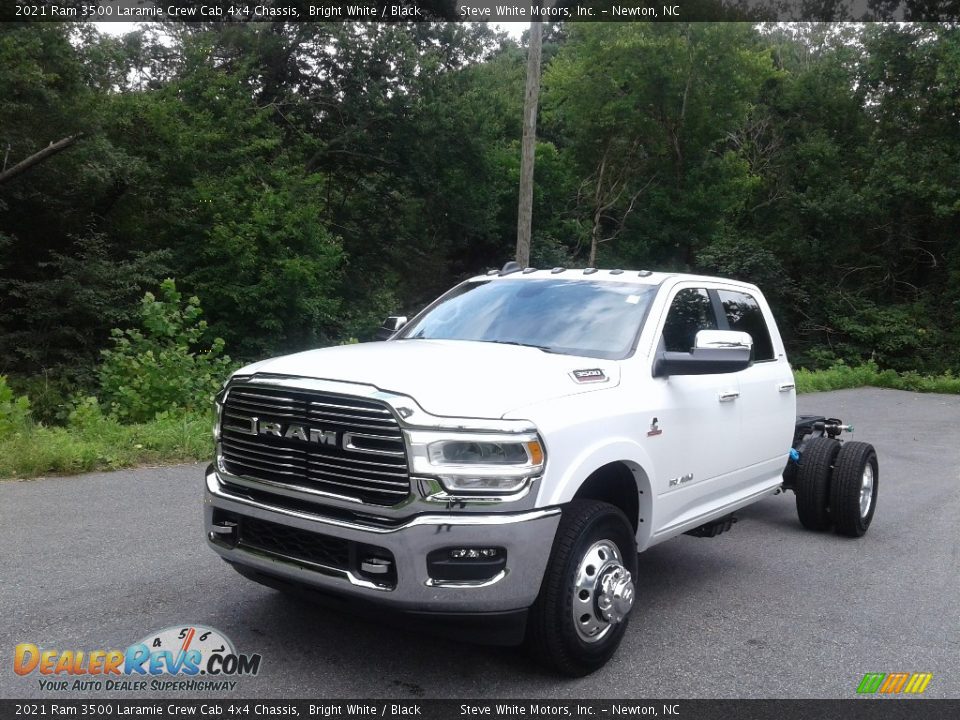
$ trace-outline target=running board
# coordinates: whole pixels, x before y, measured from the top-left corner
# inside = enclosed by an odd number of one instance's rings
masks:
[[[686,532],[684,534],[696,537],[705,538],[710,538],[715,537],[731,529],[733,524],[737,523],[737,518],[732,514],[723,517],[700,526]]]

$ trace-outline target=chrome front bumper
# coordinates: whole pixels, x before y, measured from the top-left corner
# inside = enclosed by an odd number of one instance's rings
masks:
[[[555,507],[515,513],[463,514],[439,513],[421,514],[395,526],[382,526],[342,520],[313,513],[270,504],[243,494],[243,490],[224,484],[212,465],[206,472],[204,500],[204,519],[208,545],[229,562],[289,581],[333,593],[367,599],[401,610],[426,610],[438,612],[480,613],[516,610],[529,607],[538,594],[560,517],[560,508]],[[386,548],[393,554],[396,567],[396,585],[391,588],[380,587],[347,571],[321,571],[295,558],[260,552],[243,546],[231,547],[217,541],[213,518],[215,509],[358,543]],[[491,579],[480,583],[451,583],[434,581],[428,576],[426,556],[432,551],[453,546],[481,546],[494,545],[507,549],[506,569]]]

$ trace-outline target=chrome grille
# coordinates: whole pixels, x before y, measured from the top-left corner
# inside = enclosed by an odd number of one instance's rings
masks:
[[[234,475],[309,493],[326,493],[369,504],[388,506],[397,504],[409,495],[410,487],[405,448],[400,427],[390,410],[378,401],[311,391],[263,386],[242,385],[229,389],[223,406],[221,425],[221,457],[225,470]]]

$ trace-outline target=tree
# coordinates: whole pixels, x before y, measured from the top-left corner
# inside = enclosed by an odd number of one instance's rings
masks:
[[[42,422],[61,417],[63,399],[90,380],[110,327],[130,327],[143,292],[167,274],[203,303],[210,326],[244,360],[370,335],[384,314],[415,312],[454,282],[501,263],[517,246],[526,51],[485,24],[267,23],[171,24],[118,38],[101,36],[92,24],[27,23],[0,27],[0,149],[9,181],[0,183],[0,368]],[[728,23],[569,23],[544,26],[541,115],[532,147],[537,179],[531,190],[530,264],[541,267],[582,263],[689,270],[757,281],[774,306],[794,362],[815,365],[876,359],[882,366],[923,370],[960,369],[953,347],[960,341],[960,137],[957,133],[960,29],[941,25],[740,24]],[[83,137],[51,153],[50,142]]]
[[[539,20],[531,22],[528,44],[528,59],[523,114],[523,127],[518,212],[516,260],[523,268],[529,265],[532,221],[537,114],[540,84],[540,71],[542,44],[542,24]]]
[[[585,236],[589,243],[588,263],[594,265],[601,246],[622,235],[618,253],[628,259],[661,255],[678,264],[692,266],[698,247],[718,229],[723,217],[741,202],[743,187],[750,182],[747,169],[734,150],[726,146],[729,134],[739,126],[762,85],[774,72],[768,53],[758,47],[753,29],[744,25],[586,23],[573,26],[569,40],[547,70],[545,101],[550,121],[575,157],[583,180],[576,202],[577,213],[584,218]],[[642,206],[642,220],[627,225]]]
[[[52,368],[63,369],[75,381],[91,378],[92,364],[112,325],[126,319],[144,286],[157,280],[152,271],[167,254],[149,254],[130,242],[114,246],[104,219],[121,195],[132,162],[102,135],[102,123],[109,110],[110,101],[91,88],[84,59],[90,32],[62,24],[36,23],[0,26],[0,142],[6,167],[0,185],[0,234],[5,240],[0,248],[0,368],[16,373],[40,373]]]

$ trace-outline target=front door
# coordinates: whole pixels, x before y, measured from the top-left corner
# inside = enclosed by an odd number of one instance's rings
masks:
[[[641,441],[647,449],[655,470],[654,492],[658,495],[654,532],[667,531],[672,527],[704,514],[725,501],[728,488],[740,466],[741,418],[738,402],[740,390],[738,373],[674,376],[654,379],[652,406],[659,408],[655,427],[641,429],[646,435]],[[707,288],[684,285],[674,290],[667,313],[660,321],[658,350],[688,352],[693,348],[697,331],[720,328],[715,306]]]

